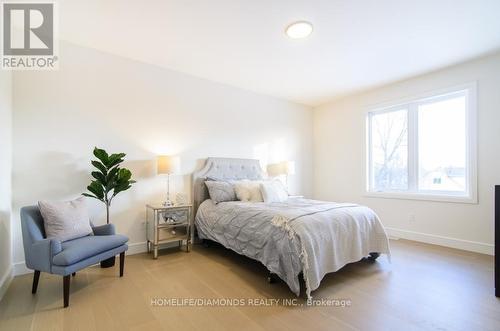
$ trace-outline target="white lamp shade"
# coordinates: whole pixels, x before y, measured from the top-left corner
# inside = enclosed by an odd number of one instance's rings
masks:
[[[267,172],[269,176],[274,177],[278,176],[283,174],[282,165],[282,163],[279,163],[275,164],[271,164],[267,165]]]
[[[160,155],[162,156],[158,156],[157,163],[157,170],[158,174],[171,174],[178,173],[180,170],[180,158],[176,156],[164,155]]]
[[[267,168],[267,172],[269,176],[273,177],[281,175],[291,175],[295,174],[295,162],[291,161],[284,161],[282,162],[268,165]]]

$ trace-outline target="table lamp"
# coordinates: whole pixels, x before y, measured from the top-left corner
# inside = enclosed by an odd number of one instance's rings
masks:
[[[173,202],[170,199],[170,175],[174,174],[179,172],[180,168],[180,161],[179,157],[175,156],[167,155],[162,155],[157,157],[157,174],[167,174],[167,194],[166,201],[162,202],[164,206],[172,206]]]
[[[295,173],[295,162],[293,161],[284,161],[282,162],[268,165],[267,167],[267,171],[269,175],[269,176],[274,177],[278,176],[285,175],[285,184],[288,190],[288,175],[294,175]]]

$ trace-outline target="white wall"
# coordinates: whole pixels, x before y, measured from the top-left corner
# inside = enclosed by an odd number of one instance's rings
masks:
[[[0,298],[1,298],[11,277],[12,266],[11,253],[11,177],[12,155],[12,76],[10,72],[4,71],[0,71]]]
[[[340,201],[353,201],[370,206],[378,213],[390,234],[400,237],[493,254],[494,229],[493,214],[494,184],[500,184],[500,102],[500,53],[488,57],[356,95],[325,105],[314,110],[314,192],[316,198]],[[365,111],[369,106],[413,96],[437,89],[451,87],[476,80],[478,84],[478,204],[465,204],[372,198],[364,197]],[[415,214],[415,222],[410,222],[408,217]]]
[[[22,271],[23,255],[18,213],[21,206],[34,204],[41,199],[73,199],[84,191],[89,182],[91,152],[94,146],[104,147],[110,151],[127,153],[127,164],[138,181],[130,191],[120,194],[112,207],[112,222],[116,224],[118,231],[129,236],[132,251],[145,241],[144,219],[146,202],[162,201],[166,190],[166,179],[155,175],[155,159],[157,154],[177,154],[181,156],[182,175],[172,178],[173,190],[190,193],[190,173],[201,165],[199,161],[209,156],[259,158],[272,162],[287,159],[296,160],[298,174],[291,179],[294,193],[312,194],[312,111],[306,107],[153,66],[66,43],[61,46],[60,71],[44,72],[16,72],[14,76],[14,109],[13,203],[14,221],[13,234],[14,244],[13,259],[17,269]],[[104,207],[96,200],[89,200],[92,217],[99,223],[104,222]]]

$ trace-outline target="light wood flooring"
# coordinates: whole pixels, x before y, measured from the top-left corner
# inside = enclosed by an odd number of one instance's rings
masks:
[[[258,263],[219,247],[205,248],[196,244],[190,253],[172,249],[161,251],[159,259],[155,260],[145,253],[126,257],[124,278],[118,278],[118,265],[110,269],[88,268],[72,278],[70,304],[67,309],[62,308],[62,277],[42,273],[37,295],[31,295],[32,274],[14,278],[0,305],[0,330],[264,330],[395,330],[400,331],[423,330],[500,330],[500,300],[494,297],[493,282],[493,257],[435,246],[400,240],[392,242],[392,264],[382,255],[376,263],[360,262],[349,265],[338,272],[326,276],[318,290],[312,293],[315,299],[324,298],[350,299],[350,307],[264,306],[201,307],[168,307],[150,305],[153,298],[239,298],[244,299],[295,298],[284,283],[267,284],[266,269]]]

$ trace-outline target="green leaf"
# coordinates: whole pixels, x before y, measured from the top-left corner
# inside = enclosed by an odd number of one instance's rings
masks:
[[[108,168],[111,168],[123,162],[126,155],[125,153],[119,153],[117,154],[112,154],[110,157],[109,155],[108,165],[107,163]]]
[[[103,164],[105,166],[108,168],[109,160],[109,156],[107,152],[103,149],[98,149],[100,148],[95,147],[93,152],[94,156],[98,158]]]
[[[96,181],[92,181],[90,185],[87,188],[90,192],[94,194],[98,199],[103,200],[104,200],[104,191],[103,186]]]
[[[102,201],[102,200],[97,197],[94,195],[93,195],[86,193],[82,193],[82,195],[88,197],[96,199]]]
[[[120,168],[118,172],[118,179],[121,180],[127,180],[127,181],[131,179],[132,174],[130,170],[124,168]]]
[[[93,171],[91,174],[98,182],[104,186],[108,185],[107,184],[107,176],[98,171]]]
[[[107,175],[108,172],[106,166],[100,162],[98,161],[93,161],[90,163],[99,170],[100,170],[103,175]]]
[[[110,180],[106,186],[106,192],[110,192],[110,191],[114,190],[117,185],[117,181],[114,177],[114,179]]]
[[[122,159],[127,155],[124,153],[115,153],[116,154],[112,154],[110,157],[110,159]]]
[[[127,182],[126,184],[115,187],[114,191],[113,192],[113,197],[115,196],[119,193],[127,190],[132,187],[131,186],[131,184],[130,186]]]
[[[117,176],[116,181],[113,192],[113,197],[117,195],[119,193],[128,190],[135,181],[131,180],[132,174],[129,169],[119,168]]]
[[[118,172],[120,168],[116,167],[115,167],[111,169],[107,175],[106,178],[107,181],[110,182],[116,179],[117,175]]]
[[[110,161],[108,168],[108,169],[111,168],[119,166],[123,161],[124,163],[124,160],[123,159],[119,159],[117,160],[112,162]]]

